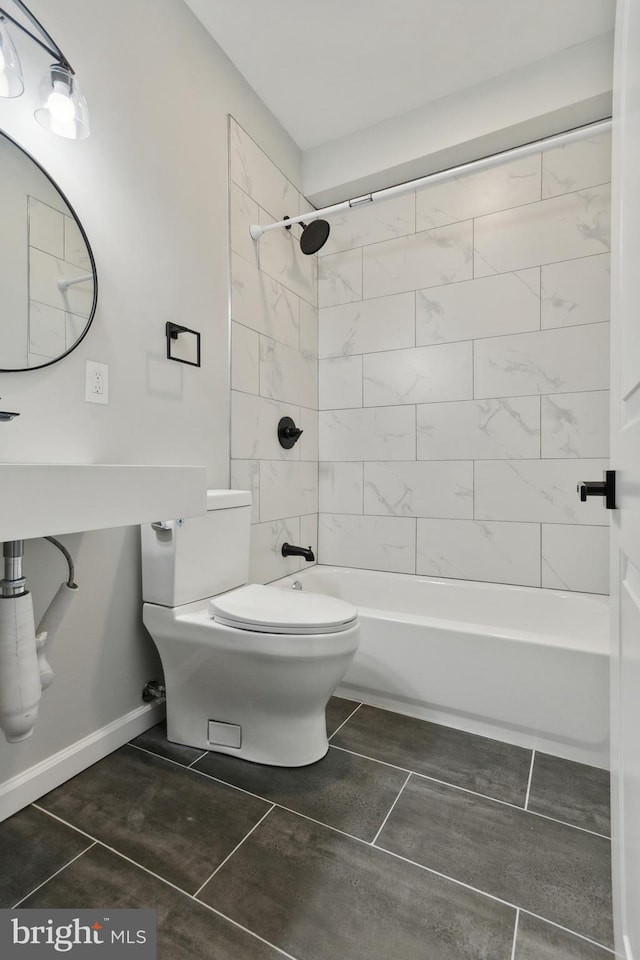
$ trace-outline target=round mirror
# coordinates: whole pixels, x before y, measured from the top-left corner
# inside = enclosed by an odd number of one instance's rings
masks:
[[[0,323],[0,372],[32,369],[49,365],[69,353],[84,337],[92,321],[97,301],[97,280],[94,260],[84,231],[68,201],[43,169],[14,142],[3,134],[0,138],[0,297],[3,318]]]

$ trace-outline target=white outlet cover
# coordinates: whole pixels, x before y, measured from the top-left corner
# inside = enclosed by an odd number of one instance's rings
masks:
[[[85,360],[85,401],[95,403],[108,404],[109,400],[109,394],[108,365],[94,361]]]

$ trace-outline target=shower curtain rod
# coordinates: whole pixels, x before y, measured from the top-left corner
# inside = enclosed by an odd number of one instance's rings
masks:
[[[326,207],[268,225],[252,224],[249,229],[252,239],[257,240],[268,231],[302,222],[307,223],[367,203],[399,195],[429,184],[439,183],[470,172],[476,172],[547,149],[564,145],[592,136],[610,131],[613,121],[609,118],[556,135],[528,143],[505,151],[456,166],[387,188],[383,189]]]

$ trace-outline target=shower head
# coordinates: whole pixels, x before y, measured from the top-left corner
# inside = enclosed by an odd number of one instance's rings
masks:
[[[330,231],[330,224],[325,220],[321,219],[317,219],[306,225],[302,224],[303,230],[300,239],[300,247],[303,254],[310,255],[314,254],[323,247],[328,238]]]
[[[306,255],[312,255],[322,248],[328,238],[330,231],[330,224],[325,220],[321,219],[317,219],[305,225],[302,221],[300,224],[303,229],[300,238],[300,244],[301,252]],[[291,225],[286,225],[287,230],[291,230]]]

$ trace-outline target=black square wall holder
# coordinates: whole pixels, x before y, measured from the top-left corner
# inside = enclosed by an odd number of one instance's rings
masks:
[[[186,364],[200,367],[201,363],[201,338],[199,332],[178,324],[171,322],[167,322],[165,328],[167,347],[167,359]],[[180,335],[190,335],[196,337],[196,361],[188,360],[172,355],[172,346],[178,339]]]

